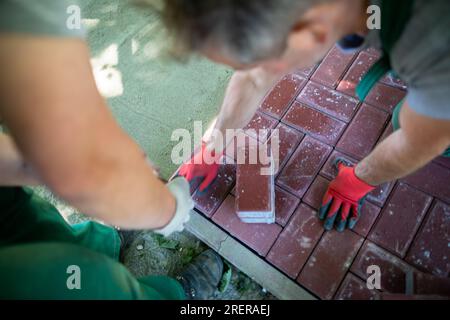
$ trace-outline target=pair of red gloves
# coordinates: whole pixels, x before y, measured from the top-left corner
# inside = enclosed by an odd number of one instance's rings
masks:
[[[335,224],[338,231],[343,231],[346,227],[353,229],[360,216],[362,205],[366,195],[375,188],[361,180],[355,175],[354,168],[346,163],[344,159],[337,158],[335,165],[338,170],[337,176],[330,184],[326,192],[319,210],[319,218],[326,221],[324,223],[325,230],[331,230]],[[210,185],[217,175],[220,164],[218,160],[223,154],[214,155],[214,151],[207,155],[215,160],[213,163],[205,161],[207,154],[206,144],[202,143],[201,150],[194,155],[189,162],[183,165],[180,169],[178,174],[185,177],[190,182],[196,178],[202,178],[203,180],[198,189],[202,192]]]

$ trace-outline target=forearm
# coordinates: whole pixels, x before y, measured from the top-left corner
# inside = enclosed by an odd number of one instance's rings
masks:
[[[59,166],[59,176],[56,180],[49,178],[50,187],[63,198],[71,204],[87,214],[111,224],[124,228],[135,229],[158,229],[166,225],[172,218],[176,208],[175,200],[164,184],[154,174],[143,153],[134,142],[119,130],[108,130],[107,137],[101,133],[92,137],[90,151],[81,156],[78,161],[79,165]],[[57,172],[54,167],[52,177]],[[65,175],[66,170],[74,170]]]
[[[247,125],[254,115],[268,91],[275,85],[277,81],[281,78],[282,74],[270,73],[258,68],[246,71],[237,71],[232,77],[226,91],[224,100],[215,124],[214,129],[220,131],[225,138],[227,129],[241,129]],[[203,138],[208,141],[210,140],[210,135],[208,134]],[[230,142],[226,140],[224,146]]]
[[[42,183],[40,180],[23,158],[10,136],[0,133],[0,186],[22,186],[26,185],[30,186],[34,185],[38,185]]]
[[[425,165],[444,151],[449,146],[444,142],[430,142],[426,144],[420,144],[412,142],[401,128],[395,132],[379,144],[367,157],[357,164],[355,171],[356,176],[368,183],[375,186],[383,183],[401,178],[412,173]]]

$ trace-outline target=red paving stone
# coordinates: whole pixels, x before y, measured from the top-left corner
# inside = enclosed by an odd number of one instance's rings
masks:
[[[257,112],[246,127],[243,129],[247,130],[244,132],[251,137],[261,142],[265,142],[270,135],[270,130],[275,128],[278,123],[277,120],[261,112]]]
[[[445,202],[450,203],[450,170],[446,169],[440,165],[433,162],[402,180],[407,183],[414,187],[442,200]]]
[[[310,187],[305,195],[302,200],[307,204],[313,208],[317,210],[320,208],[322,201],[324,195],[327,189],[330,182],[331,181],[327,179],[319,175],[318,175]]]
[[[374,63],[377,61],[377,57],[367,52],[361,52],[355,60],[349,69],[346,74],[340,82],[337,88],[340,91],[352,96],[356,97],[355,89],[363,77]]]
[[[292,278],[296,278],[301,269],[307,260],[312,251],[322,235],[324,230],[320,222],[316,217],[316,211],[306,205],[301,204],[290,221],[286,226],[267,256],[267,260],[272,263],[287,274]]]
[[[238,163],[236,169],[236,208],[238,216],[242,219],[254,219],[259,222],[266,221],[274,222],[275,213],[275,191],[273,171],[273,159],[271,156],[266,159],[251,163],[248,157],[244,163]],[[255,186],[258,186],[258,193],[251,192]],[[259,151],[255,148],[255,152]]]
[[[306,81],[303,77],[295,74],[291,74],[284,77],[275,87],[264,100],[261,106],[261,110],[266,113],[278,119],[282,117],[293,101],[297,96]]]
[[[406,85],[402,80],[397,77],[395,77],[391,74],[389,74],[379,81],[385,84],[400,88],[401,89],[405,90],[407,89]]]
[[[449,239],[450,233],[450,206],[442,202],[438,201],[434,206],[424,223],[422,228],[415,239],[408,253],[406,260],[421,269],[442,277],[448,277],[450,273],[450,243]]]
[[[229,195],[224,201],[212,218],[213,221],[226,230],[232,235],[239,239],[262,256],[266,256],[282,229],[282,227],[277,224],[249,224],[241,222],[236,213],[235,204],[235,196]]]
[[[315,108],[336,118],[345,122],[350,121],[354,114],[358,104],[358,100],[326,87],[312,82],[309,82],[301,92],[297,100]]]
[[[369,235],[369,239],[386,249],[402,257],[404,257],[432,201],[432,197],[412,188],[405,184],[399,184],[393,192],[392,196],[384,208],[380,218]]]
[[[346,125],[345,123],[329,116],[323,113],[298,102],[294,102],[282,121],[309,135],[330,145],[335,145],[342,133]]]
[[[317,211],[328,183],[338,174],[332,163],[339,155],[354,164],[366,156],[374,147],[392,133],[391,112],[407,91],[402,81],[391,76],[384,77],[362,104],[354,96],[354,88],[362,76],[381,54],[371,48],[354,55],[344,55],[333,48],[319,66],[302,71],[298,70],[282,79],[264,101],[250,126],[256,128],[278,128],[280,141],[280,168],[276,181],[275,198],[276,224],[244,224],[236,216],[233,167],[220,168],[230,173],[230,180],[220,177],[204,195],[194,194],[197,209],[231,235],[256,252],[289,277],[318,297],[324,299],[374,299],[399,296],[405,293],[405,276],[409,271],[419,275],[417,294],[442,294],[449,286],[440,279],[432,278],[431,274],[449,279],[450,273],[450,159],[438,157],[425,167],[400,180],[384,184],[369,194],[362,208],[360,219],[353,230],[324,232],[321,221],[317,219]],[[369,265],[379,265],[381,272],[381,291],[366,289],[367,269]],[[226,154],[235,159],[235,152],[227,147]],[[257,144],[256,139],[250,138],[250,144]],[[276,141],[273,135],[268,142]],[[196,189],[198,182],[193,184],[192,189]]]
[[[365,281],[372,274],[366,269],[370,266],[377,265],[380,269],[381,275],[380,279],[381,285],[381,289],[393,293],[405,293],[405,279],[407,272],[416,270],[410,265],[396,256],[368,241],[366,241],[352,265],[350,270]]]
[[[277,184],[300,198],[304,195],[322,165],[325,161],[331,151],[331,147],[311,137],[307,136],[303,140],[277,179]]]
[[[406,91],[380,83],[373,88],[367,96],[365,102],[371,105],[382,109],[387,112],[391,113],[398,104],[402,101],[406,94]]]
[[[300,200],[296,197],[280,188],[281,187],[276,187],[275,192],[275,199],[276,219],[276,223],[280,224],[281,226],[285,226],[294,212],[300,202]]]
[[[334,298],[334,299],[339,300],[377,300],[379,297],[379,292],[376,290],[371,290],[367,288],[367,284],[359,278],[351,273],[347,273],[347,274],[339,289]]]
[[[355,116],[351,123],[350,123],[336,147],[340,151],[345,153],[357,159],[361,159],[368,155],[375,145],[383,131],[386,125],[388,118],[388,113],[376,108],[370,106],[364,103]]]
[[[284,124],[280,123],[277,127],[279,134],[279,145],[278,160],[279,166],[278,171],[282,170],[284,166],[303,138],[304,134]],[[276,162],[276,155],[274,155],[274,159]],[[269,139],[272,141],[272,138]]]
[[[299,283],[310,290],[323,299],[331,299],[334,295],[346,274],[363,242],[363,238],[350,231],[340,233],[334,230],[325,233],[321,240],[308,260],[305,266],[297,279]]]
[[[314,73],[311,79],[322,84],[330,87],[335,88],[349,66],[355,57],[355,53],[344,53],[339,49],[335,45],[330,51],[321,63]]]

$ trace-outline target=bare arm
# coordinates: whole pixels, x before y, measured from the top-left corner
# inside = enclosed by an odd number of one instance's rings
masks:
[[[87,214],[112,224],[127,228],[159,228],[165,226],[171,219],[175,211],[175,200],[163,183],[154,176],[140,149],[121,129],[116,123],[97,90],[91,70],[88,49],[83,41],[75,39],[40,38],[10,35],[1,35],[0,40],[0,64],[2,71],[0,82],[0,115],[9,129],[22,155],[46,185],[68,202]]]
[[[7,134],[0,134],[0,185],[5,186],[20,186],[27,185],[29,186],[42,184],[41,182],[23,158],[13,140]]]
[[[225,138],[226,129],[241,129],[247,125],[254,115],[267,92],[271,89],[282,76],[283,74],[267,72],[261,68],[256,68],[248,70],[235,72],[231,79],[226,91],[224,100],[217,119],[214,129],[219,130]],[[212,149],[214,145],[214,141],[210,141],[209,137],[204,137],[204,140],[211,144],[210,148]],[[229,141],[226,141],[224,145],[225,146]],[[214,148],[219,152],[218,148]]]
[[[446,148],[450,146],[450,121],[446,120],[439,120],[423,116],[416,113],[406,103],[403,107],[400,114],[400,120],[401,128],[395,132],[378,145],[371,154],[364,159],[356,166],[355,171],[356,175],[364,181],[372,185],[376,185],[403,177],[417,170],[442,153]]]

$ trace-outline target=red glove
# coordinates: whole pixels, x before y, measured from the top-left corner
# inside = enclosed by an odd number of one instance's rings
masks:
[[[204,179],[203,180],[198,189],[202,192],[209,186],[216,177],[219,169],[220,163],[219,161],[222,155],[222,154],[215,155],[215,151],[208,151],[206,148],[206,143],[202,142],[201,150],[192,156],[192,158],[186,163],[181,166],[178,174],[186,178],[190,182],[196,178],[200,177]]]
[[[327,230],[331,230],[335,223],[337,231],[342,231],[347,227],[352,230],[359,218],[362,205],[367,194],[375,188],[361,180],[355,175],[354,168],[345,164],[346,160],[339,158],[335,161],[338,171],[338,175],[330,184],[328,189],[323,199],[321,208],[319,210],[319,219],[325,220],[324,227]]]

